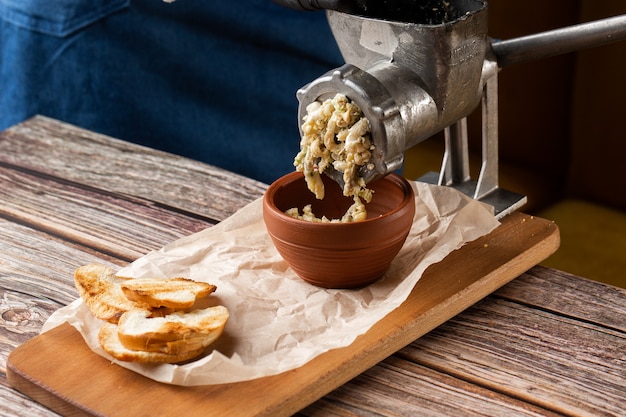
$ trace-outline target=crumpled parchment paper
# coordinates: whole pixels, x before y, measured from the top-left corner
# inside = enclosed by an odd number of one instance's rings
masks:
[[[442,260],[447,254],[495,229],[500,223],[494,218],[492,208],[470,198],[451,188],[414,182],[416,213],[412,229],[402,249],[383,278],[377,282],[359,290],[338,290],[318,288],[301,280],[286,264],[273,246],[262,219],[262,198],[252,202],[218,225],[173,242],[159,250],[147,254],[118,272],[120,276],[169,278],[180,276],[217,285],[216,302],[229,308],[230,317],[224,333],[213,346],[214,350],[205,357],[184,365],[130,363],[115,361],[99,346],[97,335],[102,323],[94,317],[80,299],[54,313],[45,324],[42,332],[67,321],[78,330],[93,351],[129,369],[160,382],[181,385],[207,385],[243,381],[276,374],[299,367],[326,351],[348,345],[403,302],[428,266]]]

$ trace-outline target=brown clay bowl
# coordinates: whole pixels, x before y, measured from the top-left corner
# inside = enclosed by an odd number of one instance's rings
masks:
[[[370,284],[382,277],[401,248],[410,230],[415,212],[414,193],[409,183],[399,175],[390,174],[367,185],[374,193],[371,202],[366,205],[368,216],[365,221],[350,223],[323,223],[297,219],[283,213],[289,209],[297,206],[300,210],[309,203],[317,217],[324,215],[330,219],[340,218],[354,200],[343,196],[340,186],[327,176],[322,175],[326,190],[324,199],[319,200],[308,190],[302,172],[292,172],[276,180],[265,193],[263,204],[263,216],[269,234],[278,252],[300,278],[312,284],[326,288],[355,288]]]

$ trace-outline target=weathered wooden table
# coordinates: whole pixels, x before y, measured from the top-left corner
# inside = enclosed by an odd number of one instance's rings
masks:
[[[345,375],[326,374],[312,394],[304,393],[264,411],[269,415],[298,411],[305,416],[431,416],[626,415],[626,291],[539,266],[526,271],[514,254],[503,254],[502,265],[492,276],[513,274],[516,278],[488,296],[503,280],[495,279],[493,287],[485,288],[485,281],[472,281],[471,292],[478,302],[465,302],[460,298],[442,298],[446,308],[411,306],[426,311],[424,316],[435,329],[423,334],[423,319],[412,318],[406,308],[391,316],[404,325],[390,330],[383,326],[372,336],[354,343],[366,351],[347,362],[341,352],[327,356]],[[178,238],[214,225],[264,193],[266,185],[204,164],[112,139],[43,117],[33,118],[0,134],[0,416],[47,416],[55,413],[9,385],[6,363],[24,392],[68,415],[96,415],[96,411],[67,396],[28,378],[28,360],[41,362],[41,358],[14,357],[24,368],[13,366],[8,354],[35,345],[42,325],[52,312],[78,298],[71,279],[75,267],[95,261],[119,267]],[[509,241],[522,238],[509,223],[520,222],[537,225],[527,233],[530,253],[550,249],[559,235],[550,225],[516,212],[502,227],[509,234],[489,242],[492,247],[506,249]],[[462,258],[466,252],[484,250],[488,243],[468,244],[456,257],[455,264],[464,263],[469,275],[483,263]],[[437,293],[442,269],[436,265],[425,274],[423,286]],[[64,346],[40,346],[57,354],[47,358],[51,374],[63,375],[63,370],[55,369],[55,360],[67,353]],[[82,350],[79,354],[93,359],[93,372],[104,369],[99,356]],[[132,390],[146,383],[121,374]],[[289,376],[297,383],[302,376],[297,372]],[[267,380],[270,387],[280,387],[272,380]]]

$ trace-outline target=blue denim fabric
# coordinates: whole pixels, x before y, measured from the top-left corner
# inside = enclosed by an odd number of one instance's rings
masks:
[[[0,0],[0,12],[2,19],[14,24],[19,27],[54,36],[64,37],[103,18],[110,14],[129,6],[131,0],[97,0],[87,1],[61,0],[48,1],[44,0]]]
[[[180,0],[169,4],[155,0],[0,0],[0,130],[38,113],[112,136],[208,162],[269,183],[293,168],[292,161],[299,148],[296,89],[343,62],[330,33],[324,14],[293,11],[276,5],[269,0],[240,0],[236,1]]]

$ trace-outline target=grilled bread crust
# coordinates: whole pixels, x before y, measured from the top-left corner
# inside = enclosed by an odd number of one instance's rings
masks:
[[[100,344],[106,352],[115,358],[121,361],[126,361],[146,363],[178,363],[188,361],[201,355],[204,351],[204,347],[200,347],[196,349],[192,349],[179,353],[172,353],[154,352],[130,349],[123,345],[119,339],[116,325],[111,323],[105,323],[99,332],[98,339]]]
[[[209,283],[199,282],[184,278],[158,279],[147,278],[145,279],[132,279],[121,282],[121,289],[126,297],[130,300],[153,307],[165,307],[175,309],[184,309],[192,307],[197,300],[206,297],[215,291],[216,287]]]
[[[126,298],[120,287],[121,283],[127,279],[116,277],[111,267],[99,264],[89,264],[78,268],[75,272],[74,277],[75,285],[81,297],[92,313],[97,318],[112,323],[117,323],[124,312],[137,307],[137,305]]]
[[[229,316],[228,310],[222,306],[215,306],[188,312],[177,312],[161,317],[151,317],[149,312],[145,310],[132,310],[123,314],[118,324],[118,336],[123,345],[132,349],[170,353],[180,353],[200,347],[207,347],[220,337],[224,329]]]

